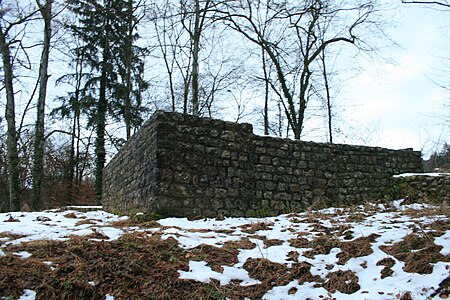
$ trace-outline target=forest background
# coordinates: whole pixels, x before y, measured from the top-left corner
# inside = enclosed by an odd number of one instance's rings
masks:
[[[254,124],[256,133],[306,140],[398,147],[418,147],[433,161],[426,166],[431,169],[449,162],[449,146],[445,142],[448,135],[448,48],[449,36],[445,34],[450,6],[446,1],[418,5],[390,1],[266,0],[0,0],[0,41],[2,60],[0,76],[0,104],[5,115],[0,115],[0,211],[35,209],[71,204],[101,204],[102,170],[108,160],[157,108]],[[425,55],[417,57],[418,53],[397,57],[403,42],[411,43],[411,36]],[[389,127],[400,124],[405,115],[413,133]],[[402,11],[413,11],[414,23],[402,24]],[[405,87],[411,99],[405,103],[395,98]],[[398,133],[386,138],[384,132],[390,131]],[[383,115],[392,117],[381,125]],[[417,97],[424,98],[424,102],[417,102]],[[402,87],[408,79],[410,86]]]

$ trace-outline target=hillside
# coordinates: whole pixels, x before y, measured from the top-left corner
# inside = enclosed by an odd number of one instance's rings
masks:
[[[423,204],[402,205],[400,200],[390,203],[365,205],[348,208],[337,208],[265,218],[237,218],[190,220],[182,218],[168,218],[157,221],[146,220],[146,216],[139,214],[131,218],[121,217],[104,212],[100,207],[76,207],[38,212],[19,212],[0,214],[0,299],[245,299],[444,299],[448,296],[450,281],[450,210],[447,205],[436,207]]]

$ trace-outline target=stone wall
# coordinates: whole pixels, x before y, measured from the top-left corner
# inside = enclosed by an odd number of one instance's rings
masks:
[[[419,201],[423,202],[423,201],[436,204],[440,204],[443,202],[450,200],[450,174],[434,174],[430,175],[424,174],[415,174],[410,176],[399,177],[393,178],[390,190],[390,198],[400,199],[405,198],[412,202]]]
[[[137,212],[152,212],[168,216],[215,216],[219,213],[230,216],[256,215],[262,213],[272,214],[304,210],[313,205],[320,206],[356,203],[381,196],[392,175],[401,173],[421,171],[421,153],[410,149],[400,150],[348,145],[315,143],[253,135],[251,124],[241,124],[158,111],[127,143],[111,161],[104,171],[103,206],[109,211],[125,214]]]

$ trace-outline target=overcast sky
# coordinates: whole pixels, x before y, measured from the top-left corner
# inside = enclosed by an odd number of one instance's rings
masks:
[[[360,71],[357,76],[344,83],[337,82],[341,89],[336,106],[338,110],[338,117],[335,124],[342,132],[336,135],[335,142],[341,143],[362,144],[398,149],[411,147],[417,150],[422,150],[425,157],[446,141],[450,143],[450,94],[446,94],[434,81],[450,84],[450,9],[444,10],[431,9],[433,6],[402,4],[400,0],[383,0],[390,5],[396,5],[396,8],[390,11],[393,26],[389,26],[385,33],[400,46],[380,50],[379,54],[384,58],[364,59],[348,62],[352,66],[357,65]],[[27,97],[18,98],[18,108],[25,106]],[[306,136],[305,139],[319,141],[327,139],[315,136]],[[51,93],[60,93],[52,84]],[[51,66],[52,70],[58,72],[57,67]],[[55,95],[50,94],[48,99],[53,99]]]
[[[344,95],[352,105],[346,108],[342,117],[354,121],[366,132],[369,144],[396,149],[412,147],[416,150],[422,150],[425,156],[435,149],[436,143],[450,142],[450,94],[446,94],[434,81],[450,84],[450,9],[445,11],[419,5],[402,4],[393,13],[394,22],[398,25],[390,28],[387,33],[400,46],[383,51],[391,62],[363,60],[361,67],[364,71],[350,81]],[[446,101],[448,106],[444,107]]]

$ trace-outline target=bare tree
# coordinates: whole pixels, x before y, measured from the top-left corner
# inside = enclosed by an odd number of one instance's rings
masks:
[[[343,1],[336,3],[332,1],[311,0],[300,2],[286,2],[278,3],[260,0],[256,1],[248,0],[244,1],[230,1],[227,11],[222,11],[222,18],[230,27],[244,35],[247,39],[262,48],[267,55],[276,71],[276,83],[272,81],[271,85],[283,99],[282,105],[290,127],[296,139],[300,139],[305,121],[305,113],[310,95],[310,88],[312,84],[312,76],[317,68],[319,56],[325,49],[336,43],[346,43],[360,46],[358,35],[358,30],[372,24],[370,18],[375,9],[374,4],[369,1],[354,4]],[[332,21],[334,26],[324,26]]]
[[[402,3],[409,4],[419,4],[432,5],[444,7],[450,8],[450,2],[448,1],[416,1],[414,0],[410,1],[402,0]]]
[[[446,56],[441,57],[442,63],[441,69],[439,71],[439,75],[437,80],[433,80],[434,83],[446,93],[447,99],[449,99],[450,93],[450,77],[448,74],[448,70],[450,70],[450,57]],[[402,0],[402,3],[409,4],[418,4],[427,5],[434,8],[443,8],[443,11],[450,12],[450,2],[446,0],[447,1],[408,1]],[[450,128],[450,118],[449,114],[450,110],[450,103],[447,101],[444,105],[445,108],[443,113],[438,114],[436,118],[443,120],[439,122],[444,127]],[[441,138],[438,138],[437,144],[435,147],[435,149],[441,146]],[[446,31],[446,28],[442,28],[442,30]]]
[[[160,50],[168,78],[167,78],[169,89],[171,108],[172,111],[176,111],[177,105],[177,98],[175,90],[175,80],[174,76],[175,70],[175,60],[177,53],[177,49],[182,35],[182,31],[177,29],[175,23],[171,21],[174,9],[172,5],[168,0],[160,6],[155,5],[153,9],[155,11],[155,15],[153,18],[153,23],[156,34],[156,38],[159,50]]]
[[[40,0],[36,0],[37,5],[44,24],[43,32],[44,31],[42,46],[42,51],[39,70],[39,89],[37,105],[37,115],[35,129],[34,147],[33,170],[32,175],[33,179],[32,190],[33,194],[32,199],[32,208],[35,210],[39,209],[41,205],[41,199],[42,181],[44,169],[44,145],[45,141],[44,136],[45,102],[46,103],[48,75],[49,56],[51,44],[52,32],[52,12],[53,0],[46,0],[42,4]]]
[[[191,82],[192,86],[192,115],[199,115],[199,84],[200,40],[202,36],[202,32],[205,28],[207,19],[207,15],[213,4],[212,0],[193,0],[193,5],[188,5],[187,1],[183,0],[181,2],[181,8],[183,12],[182,24],[186,31],[189,33],[191,42],[192,64],[192,69],[191,74],[192,78]],[[202,7],[200,5],[202,1]]]
[[[170,104],[165,106],[174,111],[178,110],[196,115],[203,114],[213,115],[219,111],[217,100],[230,96],[225,91],[227,86],[234,83],[239,76],[236,70],[241,66],[238,62],[242,58],[236,59],[236,53],[229,50],[230,46],[222,41],[226,40],[225,32],[228,28],[220,23],[215,23],[215,13],[217,6],[222,4],[211,0],[192,0],[180,1],[178,6],[172,1],[165,0],[154,6],[155,13],[151,16],[156,33],[156,40],[162,64],[166,72],[166,79],[162,78]]]
[[[14,59],[12,52],[13,47],[23,51],[22,37],[25,23],[32,20],[38,12],[34,7],[23,8],[18,6],[13,7],[13,2],[8,5],[3,3],[0,9],[0,44],[3,67],[3,77],[6,95],[6,110],[5,114],[7,123],[7,160],[8,174],[9,196],[9,205],[8,209],[12,211],[16,211],[20,209],[21,202],[20,195],[19,170],[19,158],[17,145],[18,143],[18,134],[16,128],[15,118],[16,114],[15,109],[14,74],[13,72],[15,63],[21,63]]]
[[[332,116],[332,101],[331,96],[329,74],[327,68],[326,52],[324,51],[323,51],[319,58],[322,66],[322,74],[324,83],[325,97],[325,102],[327,118],[328,140],[331,143],[333,143],[333,137]]]

